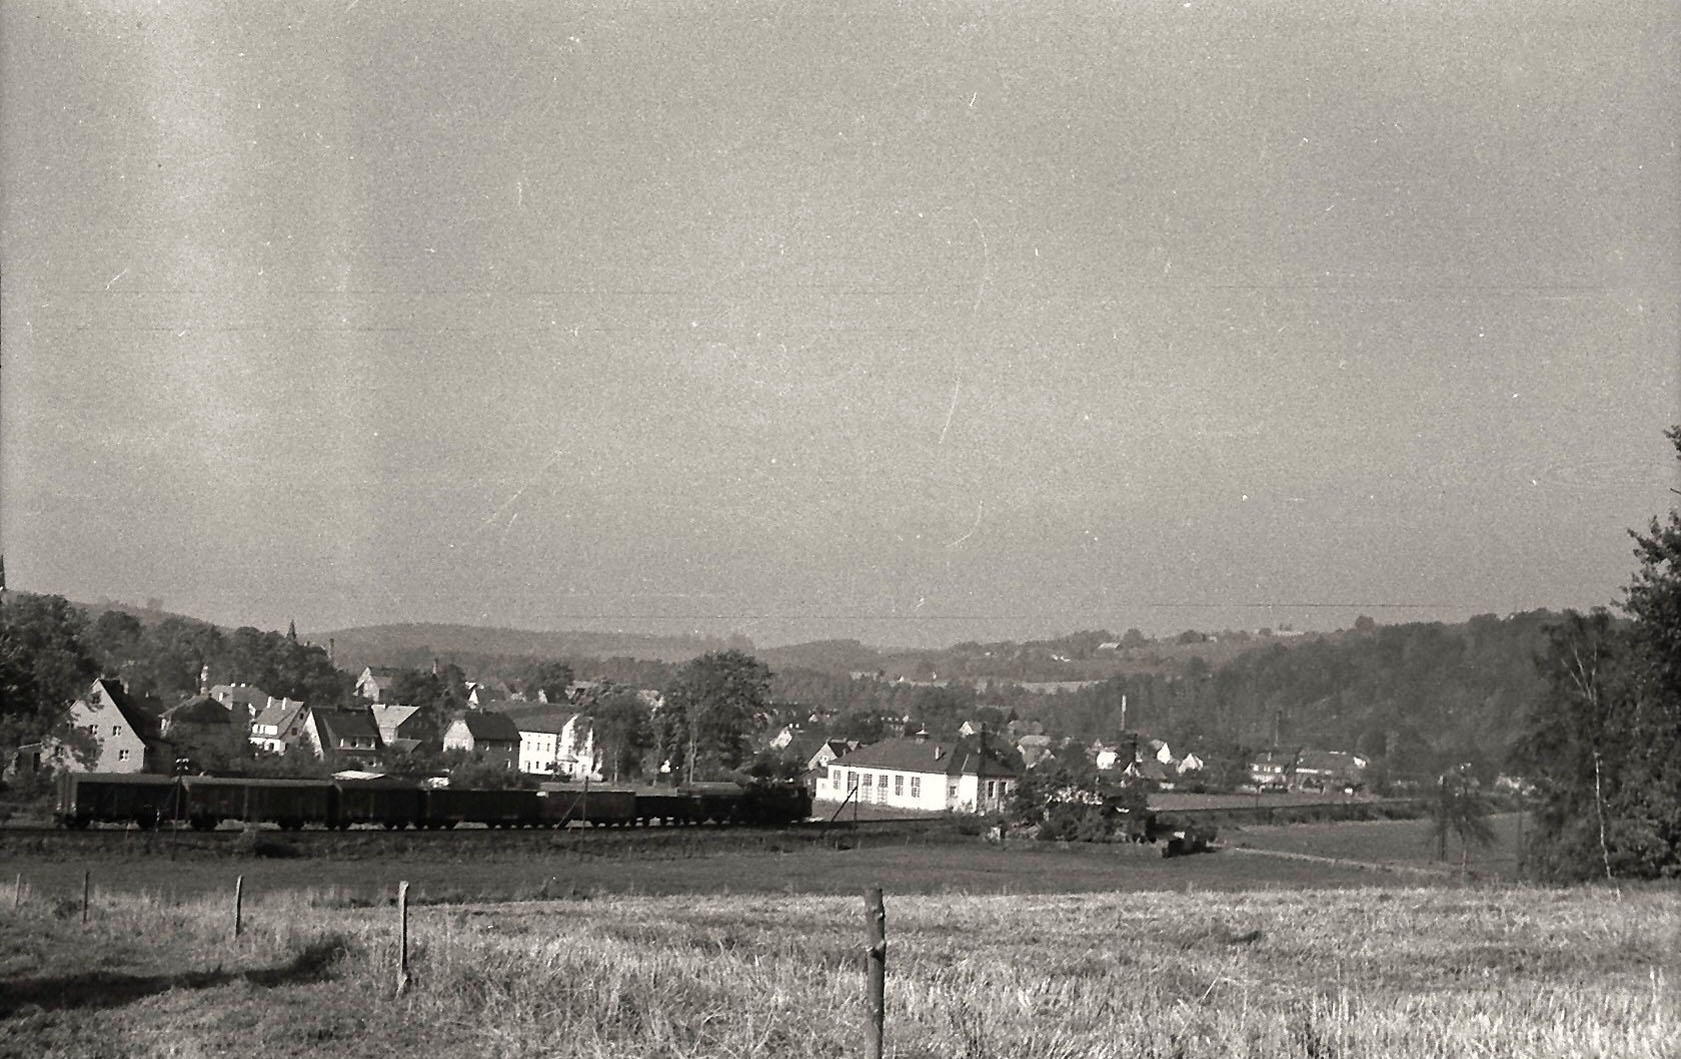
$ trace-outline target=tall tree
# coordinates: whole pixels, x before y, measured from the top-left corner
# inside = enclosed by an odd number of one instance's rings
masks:
[[[1629,621],[1616,621],[1603,609],[1586,616],[1573,613],[1551,631],[1548,649],[1540,660],[1548,688],[1531,709],[1526,729],[1513,754],[1514,763],[1536,785],[1535,828],[1526,852],[1527,865],[1538,874],[1560,878],[1681,876],[1681,511],[1672,509],[1664,520],[1653,519],[1646,533],[1633,532],[1639,565],[1625,598]],[[1666,432],[1681,459],[1681,427]]]
[[[649,708],[634,689],[615,687],[597,698],[588,710],[592,723],[595,742],[602,757],[602,769],[610,781],[617,782],[621,777],[639,774],[642,757],[655,743]]]
[[[535,667],[527,683],[529,693],[534,696],[537,692],[541,692],[547,701],[553,703],[565,702],[567,689],[574,679],[574,671],[570,665],[562,661],[552,660],[541,663]]]
[[[98,664],[84,642],[85,619],[63,596],[17,593],[8,595],[0,606],[0,754],[7,760],[18,747],[50,735],[69,741],[79,754],[85,756],[90,748],[70,736],[69,707],[98,674]]]
[[[1439,776],[1437,797],[1432,816],[1431,835],[1438,844],[1438,859],[1445,860],[1449,836],[1457,839],[1461,848],[1461,872],[1467,870],[1470,846],[1488,847],[1496,840],[1488,820],[1489,806],[1482,794],[1480,782],[1468,765]]]
[[[732,649],[705,654],[684,665],[666,690],[666,707],[662,714],[662,743],[675,767],[680,767],[690,782],[709,769],[735,769],[748,757],[747,739],[757,720],[767,712],[771,675],[767,665],[739,650]]]

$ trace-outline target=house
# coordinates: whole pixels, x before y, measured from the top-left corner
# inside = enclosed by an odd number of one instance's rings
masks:
[[[373,703],[386,703],[390,701],[389,696],[403,670],[395,667],[383,667],[367,666],[357,680],[355,686],[356,694]]]
[[[520,731],[512,719],[502,712],[469,711],[451,722],[446,729],[443,739],[444,750],[461,750],[490,762],[504,764],[511,769],[518,765],[521,741]]]
[[[1054,763],[1056,759],[1051,749],[1051,737],[1040,734],[1022,735],[1016,745],[1026,768],[1031,769]]]
[[[513,693],[507,684],[499,680],[469,682],[466,699],[469,706],[475,709],[496,709],[513,699]]]
[[[891,739],[859,748],[830,762],[818,776],[814,797],[821,801],[844,802],[850,794],[858,801],[907,809],[992,812],[1002,810],[1019,780],[1016,770],[969,742],[945,743],[921,737]]]
[[[337,709],[325,708],[309,708],[302,732],[302,743],[308,745],[316,756],[336,768],[377,764],[382,748],[379,732],[370,708]]]
[[[248,738],[249,718],[242,713],[236,714],[207,694],[201,694],[162,712],[159,722],[159,734],[175,745],[176,751],[190,757],[197,751],[213,754],[235,752]]]
[[[91,765],[85,767],[66,743],[50,738],[42,740],[41,761],[62,770],[130,773],[170,771],[174,757],[172,749],[161,739],[156,720],[139,707],[116,680],[101,678],[93,681],[87,693],[71,704],[70,726],[98,740],[99,754]]]
[[[261,750],[272,753],[284,753],[301,740],[307,717],[307,706],[299,701],[282,698],[270,700],[251,722],[248,739],[251,744]]]
[[[1204,761],[1193,753],[1188,753],[1176,765],[1177,770],[1181,776],[1202,771],[1205,767]]]
[[[786,748],[799,736],[800,727],[798,724],[789,724],[784,726],[769,740],[768,747],[779,750]]]
[[[391,749],[401,751],[412,750],[421,745],[430,735],[436,745],[436,738],[429,720],[418,706],[380,703],[371,706],[370,710],[382,744]]]
[[[1123,775],[1138,780],[1155,784],[1162,790],[1172,790],[1175,785],[1176,774],[1165,765],[1153,757],[1149,757],[1142,760],[1136,760],[1123,769]]]
[[[250,684],[238,683],[236,684],[221,684],[211,687],[209,693],[213,699],[231,712],[238,711],[247,723],[253,720],[269,703],[271,696],[261,688]]]
[[[1294,772],[1294,784],[1298,789],[1319,790],[1356,788],[1362,786],[1368,761],[1364,758],[1348,752],[1304,749],[1297,755]]]
[[[1296,752],[1275,749],[1262,752],[1249,763],[1250,782],[1260,789],[1285,789],[1290,786],[1296,758]]]
[[[860,744],[855,740],[830,739],[823,742],[808,760],[807,771],[814,771],[826,768],[832,761],[853,750],[857,749]]]
[[[517,768],[525,773],[574,779],[600,779],[600,757],[594,739],[592,719],[587,715],[549,704],[533,704],[508,711],[506,715],[513,723],[519,736]]]

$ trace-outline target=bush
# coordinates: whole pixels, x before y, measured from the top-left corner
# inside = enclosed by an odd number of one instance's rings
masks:
[[[303,854],[297,847],[275,836],[253,828],[247,828],[235,839],[231,847],[234,855],[239,856],[278,859],[287,859],[299,857]]]

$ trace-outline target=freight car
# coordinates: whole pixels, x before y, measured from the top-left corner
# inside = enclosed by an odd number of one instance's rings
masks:
[[[95,821],[134,823],[143,828],[155,827],[160,821],[175,818],[178,788],[173,777],[145,775],[88,773],[63,773],[58,778],[58,797],[55,817],[60,826],[82,830]]]
[[[333,820],[336,790],[333,781],[239,778],[200,776],[179,777],[177,819],[186,819],[195,830],[210,830],[229,819],[250,823],[272,822],[287,830],[299,830],[307,823],[326,825]]]
[[[172,777],[130,774],[66,773],[59,778],[56,818],[63,827],[84,828],[94,821],[136,823],[145,828],[172,821],[208,831],[226,820],[273,824],[293,830],[312,825],[343,830],[355,824],[441,829],[473,824],[494,828],[534,827],[732,824],[787,825],[810,817],[811,795],[799,784],[709,782],[677,788],[628,789],[550,785],[541,790],[432,788],[395,778],[307,780],[198,776]]]

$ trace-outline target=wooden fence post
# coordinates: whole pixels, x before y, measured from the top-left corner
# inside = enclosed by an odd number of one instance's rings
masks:
[[[91,883],[91,870],[84,870],[84,882],[82,900],[82,910],[81,921],[83,925],[87,924],[89,917],[89,910]]]
[[[18,872],[16,877],[14,889],[14,895],[13,908],[14,912],[20,909],[23,884],[22,873]]]
[[[400,925],[399,967],[396,992],[399,997],[405,994],[411,983],[408,967],[408,908],[407,899],[409,882],[405,880],[399,883],[398,894],[398,905]]]
[[[233,916],[233,938],[237,942],[242,932],[242,910],[243,874],[236,876]]]
[[[886,936],[885,925],[886,917],[881,887],[868,889],[866,896],[866,923],[867,945],[866,954],[868,1025],[866,1054],[869,1059],[880,1059],[883,1055],[885,996]]]

